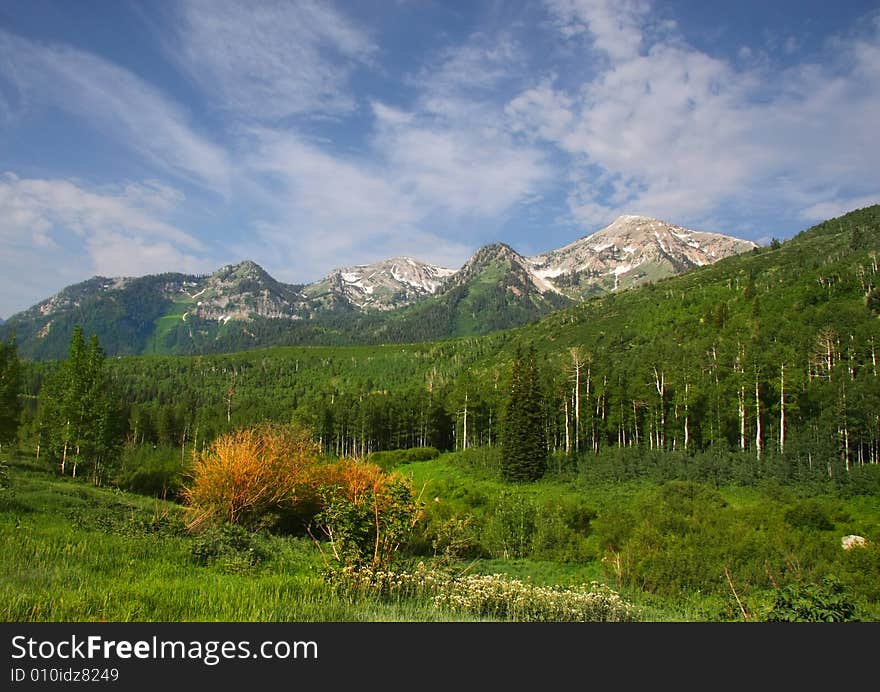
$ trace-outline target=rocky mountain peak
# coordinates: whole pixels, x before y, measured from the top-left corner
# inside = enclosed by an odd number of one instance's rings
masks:
[[[720,234],[700,232],[644,215],[622,215],[603,228],[574,242],[545,254],[528,258],[534,271],[564,293],[575,299],[599,290],[618,290],[686,271],[753,248],[755,243]]]

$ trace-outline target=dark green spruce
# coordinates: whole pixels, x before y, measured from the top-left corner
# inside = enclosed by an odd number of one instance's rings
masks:
[[[503,443],[501,451],[501,472],[506,480],[514,482],[528,482],[537,480],[545,473],[547,466],[547,446],[543,409],[544,405],[534,347],[525,352],[518,349],[513,361],[509,396],[505,410]]]

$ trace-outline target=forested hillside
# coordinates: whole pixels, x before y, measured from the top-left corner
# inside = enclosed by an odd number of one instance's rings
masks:
[[[129,440],[198,447],[224,430],[265,419],[304,421],[317,433],[326,451],[343,455],[428,444],[443,449],[496,444],[508,385],[512,352],[517,345],[534,345],[538,351],[547,440],[553,452],[600,454],[617,449],[739,453],[759,470],[767,459],[781,459],[786,470],[831,473],[837,468],[878,461],[880,454],[880,380],[877,375],[877,348],[880,343],[878,256],[880,249],[880,207],[873,206],[821,224],[790,240],[632,291],[596,298],[526,327],[485,336],[424,345],[329,348],[279,348],[218,356],[114,358],[108,363],[125,411]],[[42,375],[54,366],[30,363],[27,367],[30,394],[36,394]]]

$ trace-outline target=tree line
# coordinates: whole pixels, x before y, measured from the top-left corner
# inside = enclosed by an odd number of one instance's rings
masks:
[[[877,304],[880,208],[868,208],[810,230],[792,240],[694,272],[620,294],[599,297],[525,327],[480,337],[422,345],[278,348],[215,356],[102,358],[99,345],[76,335],[68,360],[61,364],[22,363],[25,403],[22,438],[69,470],[68,458],[92,455],[91,471],[106,465],[120,444],[177,446],[183,459],[225,432],[266,421],[303,423],[313,431],[325,455],[364,456],[376,451],[423,446],[459,450],[508,444],[522,428],[540,435],[538,444],[547,455],[585,460],[620,449],[693,454],[734,452],[758,465],[773,457],[831,474],[880,460],[880,385],[876,353],[880,342],[880,308]],[[99,371],[106,385],[109,404],[94,393]],[[509,408],[526,383],[529,404]]]

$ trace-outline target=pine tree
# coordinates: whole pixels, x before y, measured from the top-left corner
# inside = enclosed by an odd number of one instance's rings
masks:
[[[517,349],[513,365],[510,390],[503,427],[504,439],[502,449],[502,474],[506,480],[516,482],[527,482],[536,480],[542,476],[546,470],[547,460],[547,448],[543,414],[543,401],[534,347],[525,353]]]

